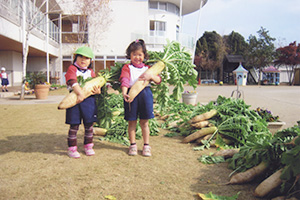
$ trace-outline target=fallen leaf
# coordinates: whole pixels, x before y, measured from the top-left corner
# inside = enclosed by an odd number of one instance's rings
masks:
[[[117,200],[116,197],[115,197],[111,195],[107,195],[106,194],[105,199],[113,200]]]

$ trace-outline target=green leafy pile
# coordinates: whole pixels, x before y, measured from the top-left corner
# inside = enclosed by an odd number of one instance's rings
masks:
[[[268,140],[262,138],[257,140],[247,141],[244,146],[240,147],[240,151],[231,158],[226,161],[229,163],[228,167],[238,172],[246,170],[258,165],[261,161],[262,162],[268,163],[268,171],[265,175],[266,177],[272,174],[276,171],[283,168],[283,171],[281,175],[281,179],[285,181],[283,183],[281,186],[281,193],[291,195],[298,195],[297,198],[299,198],[300,184],[299,177],[300,179],[300,167],[299,169],[300,161],[300,125],[298,121],[298,125],[276,132],[272,138]]]
[[[98,116],[97,122],[96,126],[107,129],[107,132],[104,138],[100,139],[129,146],[130,144],[128,137],[128,122],[124,118],[124,111],[123,96],[120,94],[111,93],[110,95],[108,92],[108,88],[102,88],[102,91],[97,100]],[[158,135],[159,129],[158,130],[159,125],[156,119],[150,119],[149,122],[150,131],[150,135],[153,136]],[[137,125],[136,138],[141,140],[142,135],[141,128]]]
[[[190,85],[196,88],[197,84],[197,72],[194,68],[196,67],[192,62],[192,58],[191,54],[186,49],[181,47],[180,43],[174,41],[170,42],[168,41],[166,46],[164,46],[164,52],[149,52],[149,59],[146,64],[153,64],[161,60],[165,65],[165,69],[160,74],[162,81],[160,84],[153,87],[153,91],[156,97],[156,100],[159,105],[158,109],[160,112],[168,107],[168,103],[170,99],[169,92],[169,85],[175,86],[172,92],[171,97],[176,100],[180,100],[183,90],[184,92],[184,84],[188,83]]]
[[[299,181],[300,175],[300,140],[299,133],[298,137],[294,138],[294,143],[293,147],[289,149],[282,154],[281,162],[284,167],[284,169],[282,173],[280,178],[285,181],[283,182],[281,189],[282,193],[286,193],[291,195],[291,197],[294,193],[295,195],[299,200],[300,196],[300,179]]]
[[[183,108],[177,104],[178,109],[175,108],[166,110],[166,114],[177,117],[182,119],[181,126],[175,128],[171,128],[171,130],[180,134],[184,136],[191,134],[196,130],[191,127],[188,121],[197,115],[202,114],[216,108],[218,114],[209,120],[213,125],[217,127],[218,131],[216,135],[217,139],[216,144],[221,147],[228,146],[223,138],[229,139],[232,143],[231,146],[235,147],[239,147],[245,145],[247,141],[254,141],[260,139],[267,140],[271,138],[271,134],[267,127],[267,122],[258,115],[255,111],[250,109],[250,106],[246,104],[242,99],[228,98],[222,96],[218,96],[217,100],[209,102],[208,104],[203,106],[199,105],[196,106],[188,112],[181,112],[178,110]],[[209,148],[209,144],[207,143],[206,147]],[[171,105],[177,105],[172,103],[168,103]],[[172,119],[169,119],[168,123],[170,123]],[[203,149],[204,147],[200,147],[197,149]]]
[[[300,130],[298,125],[293,127],[289,128],[279,131],[273,136],[267,139],[263,138],[260,138],[256,140],[247,141],[244,145],[240,147],[239,153],[235,154],[232,158],[228,160],[229,164],[229,168],[236,170],[238,167],[238,171],[244,171],[257,165],[262,161],[266,162],[271,163],[271,168],[277,169],[280,165],[282,154],[291,148],[291,145],[288,145],[289,142],[297,136],[300,135]]]
[[[300,121],[297,126],[278,131],[273,136],[267,128],[267,118],[262,116],[255,110],[251,110],[249,105],[245,104],[243,100],[239,99],[227,98],[219,96],[216,101],[212,101],[203,106],[197,105],[192,107],[175,101],[170,101],[168,109],[165,110],[167,116],[169,116],[163,124],[166,129],[174,121],[181,119],[180,125],[176,127],[170,127],[169,129],[176,133],[171,135],[181,135],[185,136],[195,131],[190,125],[189,120],[198,115],[216,108],[218,114],[211,118],[210,122],[218,128],[215,144],[223,148],[239,148],[239,152],[235,154],[232,158],[226,160],[228,167],[236,172],[240,172],[245,171],[264,162],[269,166],[265,177],[269,176],[279,169],[283,169],[281,177],[283,183],[281,186],[281,194],[300,198],[300,167],[300,141],[299,137],[300,133]],[[225,161],[218,157],[210,156],[201,156],[198,160],[203,163],[208,164],[218,163]],[[224,136],[232,141],[232,144],[226,145],[223,139]],[[209,148],[209,142],[203,142],[205,146],[201,146],[197,149]]]
[[[233,145],[242,146],[248,141],[254,141],[260,138],[267,139],[271,137],[271,133],[269,131],[267,127],[267,122],[263,119],[253,110],[241,99],[226,98],[221,96],[220,95],[214,104],[215,108],[218,111],[218,115],[211,122],[219,129],[219,133],[231,139],[235,143]]]
[[[100,95],[98,96],[97,101],[97,123],[99,127],[107,129],[110,129],[113,122],[118,116],[114,116],[113,113],[115,112],[119,112],[120,116],[124,116],[123,99],[122,95],[110,94],[108,94],[108,89],[107,87],[103,87]]]

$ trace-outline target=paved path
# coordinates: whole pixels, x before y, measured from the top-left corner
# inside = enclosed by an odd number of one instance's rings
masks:
[[[0,104],[20,105],[25,104],[58,104],[64,97],[64,95],[59,95],[55,96],[53,95],[49,95],[47,99],[42,100],[38,99],[35,98],[35,95],[26,95],[24,96],[24,100],[20,100],[19,97],[21,96],[17,95],[20,90],[20,86],[17,87],[8,87],[9,92],[0,92]]]
[[[242,86],[238,88],[242,94],[246,104],[251,105],[252,110],[258,107],[270,110],[274,115],[278,115],[280,118],[280,120],[286,122],[286,125],[283,127],[290,127],[297,124],[297,121],[300,121],[300,86]],[[220,86],[216,85],[212,86],[199,85],[196,90],[198,94],[197,98],[197,102],[204,104],[208,102],[216,99],[220,95],[227,97],[231,97],[232,91],[237,90],[237,86],[225,86],[227,85]],[[20,101],[18,96],[13,96],[5,98],[0,98],[0,104],[9,104],[13,105],[30,104],[58,104],[64,97],[63,95],[57,96],[48,96],[48,99],[42,100],[38,100],[32,95],[26,95],[24,100]],[[195,90],[191,87],[185,87],[185,89],[190,91]]]
[[[51,96],[51,95],[46,99],[36,99],[34,95],[26,95],[24,100],[20,100],[19,97],[20,96],[13,96],[4,98],[0,98],[0,106],[1,104],[12,105],[18,105],[35,104],[58,104],[65,96],[60,95],[58,96]]]

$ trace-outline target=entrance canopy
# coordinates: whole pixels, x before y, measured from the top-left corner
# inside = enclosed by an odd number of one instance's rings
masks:
[[[264,73],[278,73],[281,71],[277,69],[273,66],[271,66],[263,70]]]

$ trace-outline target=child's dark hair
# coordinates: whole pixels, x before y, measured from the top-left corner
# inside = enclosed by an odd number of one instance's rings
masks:
[[[79,54],[75,54],[75,56],[73,62],[73,66],[76,61],[78,56],[82,56],[81,57],[83,56]],[[92,59],[90,59],[91,61],[88,67],[90,70],[92,67]]]
[[[128,47],[126,50],[126,58],[129,59],[130,59],[130,55],[132,51],[133,52],[141,48],[142,48],[145,58],[146,59],[148,59],[148,56],[145,43],[144,40],[140,39],[133,41]]]

